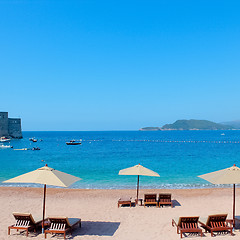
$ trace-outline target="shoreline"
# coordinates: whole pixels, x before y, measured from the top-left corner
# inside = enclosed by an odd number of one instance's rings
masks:
[[[155,187],[157,188],[152,187],[140,186],[139,190],[153,190],[151,191],[158,190],[193,190],[212,189],[230,189],[234,186],[231,184],[218,184],[220,185],[214,184],[206,184],[203,186],[202,187],[198,185],[197,186],[189,187],[188,186],[184,187],[169,187],[170,184],[167,185],[169,186],[164,185],[167,187]],[[71,187],[65,188],[54,186],[50,186],[50,185],[46,187],[50,189],[63,189],[82,190],[132,190],[136,189],[136,186],[128,187],[115,187],[109,188],[105,187],[101,188],[97,187],[93,188],[89,187],[82,187],[84,188],[78,187]],[[23,185],[25,184],[13,185],[8,185],[10,184],[2,185],[0,183],[0,189],[3,188],[42,188],[42,185],[40,184],[29,184]],[[240,189],[240,184],[235,184],[237,190],[238,186]]]
[[[210,194],[222,196],[223,195],[229,196],[229,198],[233,198],[232,197],[233,188],[207,188],[201,189],[203,188],[195,189],[149,189],[139,188],[139,197],[142,198],[145,193],[171,193],[174,199],[174,195],[179,196],[185,196],[189,197],[194,196],[199,196],[212,195]],[[62,188],[49,188],[47,185],[47,194],[56,195],[60,193],[65,194],[72,193],[79,194],[77,193],[94,194],[103,193],[107,195],[116,196],[116,202],[119,197],[127,195],[135,197],[136,193],[136,189],[84,189]],[[42,194],[43,190],[43,187],[0,187],[0,193],[2,197],[8,192],[20,194],[20,193],[37,194]],[[240,188],[236,188],[236,197],[240,196]]]

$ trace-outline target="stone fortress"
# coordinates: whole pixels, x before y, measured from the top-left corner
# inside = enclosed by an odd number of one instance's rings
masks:
[[[8,118],[8,112],[0,112],[0,137],[5,137],[18,138],[22,138],[21,121],[21,119],[19,118]]]

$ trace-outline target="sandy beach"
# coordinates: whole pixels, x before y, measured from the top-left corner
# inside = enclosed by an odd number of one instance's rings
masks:
[[[82,239],[91,240],[96,239],[139,240],[143,239],[147,240],[158,239],[179,239],[180,237],[176,232],[176,228],[171,226],[171,218],[182,216],[195,216],[206,217],[210,214],[224,213],[228,213],[228,217],[232,219],[232,189],[211,189],[155,190],[147,190],[141,189],[140,194],[140,198],[145,193],[171,193],[174,201],[174,208],[166,207],[160,208],[139,206],[130,208],[128,207],[117,207],[118,198],[122,196],[135,196],[135,190],[96,190],[74,189],[61,189],[47,188],[46,216],[57,215],[61,215],[71,217],[78,217],[82,219],[82,228],[76,228],[72,235],[67,236],[68,239]],[[13,229],[10,236],[7,235],[7,227],[15,222],[11,212],[28,212],[32,213],[33,217],[41,216],[42,212],[42,202],[43,190],[40,188],[14,188],[0,187],[1,194],[0,203],[1,207],[0,230],[0,240],[11,239],[26,239],[25,233],[18,233]],[[236,229],[233,237],[230,234],[217,236],[217,239],[240,239],[240,230]],[[240,213],[238,205],[240,202],[240,189],[236,190],[236,215]],[[30,233],[29,239],[44,239],[43,235],[39,233],[38,234]],[[56,236],[48,235],[47,239],[64,239],[61,235]],[[184,236],[185,239],[200,239],[200,236]],[[209,233],[206,233],[204,239],[212,239]]]

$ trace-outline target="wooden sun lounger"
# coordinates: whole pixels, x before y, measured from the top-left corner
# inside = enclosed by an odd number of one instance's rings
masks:
[[[120,199],[119,197],[118,204],[118,209],[119,207],[119,206],[124,205],[130,205],[131,208],[132,204],[131,199],[133,198],[129,197],[121,197]]]
[[[158,203],[159,203],[159,207],[162,205],[171,205],[172,208],[173,206],[171,199],[171,194],[159,194],[159,198]]]
[[[195,216],[197,217],[179,217],[178,224],[176,220],[172,219],[172,226],[176,226],[177,228],[177,233],[181,235],[180,236],[182,239],[182,234],[185,233],[200,233],[200,234],[202,238],[202,230],[203,229],[199,228],[198,223],[199,216]]]
[[[26,231],[26,236],[28,236],[29,230],[34,230],[35,233],[37,229],[37,227],[41,227],[42,220],[38,219],[39,220],[35,221],[30,213],[18,213],[14,212],[13,215],[16,221],[15,224],[12,225],[8,227],[8,235],[10,235],[11,228],[12,229],[21,230]]]
[[[79,224],[79,227],[81,227],[81,219],[77,218],[58,217],[50,217],[48,218],[50,222],[50,227],[46,230],[45,231],[45,239],[47,234],[47,233],[64,234],[64,239],[66,238],[66,234],[69,230],[71,234],[73,229],[73,228]]]
[[[144,207],[147,205],[154,205],[158,206],[157,198],[157,194],[145,194],[144,197]]]
[[[211,233],[211,236],[213,236],[213,232],[224,232],[229,231],[231,234],[232,236],[233,227],[230,220],[229,222],[227,219],[227,214],[218,214],[214,215],[209,215],[206,222],[200,221],[199,222],[203,228],[207,231]]]

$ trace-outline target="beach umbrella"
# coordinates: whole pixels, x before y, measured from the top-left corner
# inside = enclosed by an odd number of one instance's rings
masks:
[[[139,176],[148,176],[159,177],[161,176],[157,173],[149,169],[144,167],[139,164],[137,165],[136,165],[132,167],[120,170],[119,173],[119,175],[136,175],[138,176],[137,181],[137,202],[138,204],[139,188]]]
[[[44,233],[44,226],[45,210],[46,190],[46,185],[56,186],[63,187],[67,187],[74,183],[75,182],[81,180],[80,178],[71,175],[51,168],[46,164],[45,166],[33,171],[27,173],[8,180],[4,181],[4,183],[28,183],[43,184],[44,186],[43,208],[43,216],[42,229],[42,233]]]
[[[210,182],[214,184],[233,184],[233,224],[235,227],[235,184],[239,184],[240,182],[240,168],[238,167],[234,164],[233,166],[225,169],[213,172],[198,176],[199,177]]]

